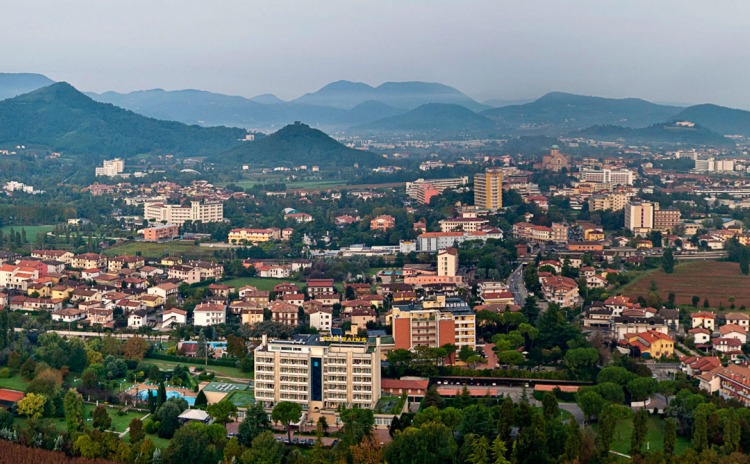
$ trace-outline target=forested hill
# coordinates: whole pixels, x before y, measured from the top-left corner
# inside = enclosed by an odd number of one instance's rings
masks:
[[[145,117],[113,105],[96,102],[66,83],[56,83],[49,86],[0,102],[0,144],[43,146],[66,154],[108,156],[112,155],[128,157],[144,153],[168,153],[187,156],[205,156],[224,151],[236,144],[246,133],[242,129],[219,127],[207,128]]]

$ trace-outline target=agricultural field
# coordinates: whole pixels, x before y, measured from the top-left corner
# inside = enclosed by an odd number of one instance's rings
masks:
[[[104,250],[103,254],[110,256],[129,255],[135,255],[138,251],[144,258],[159,258],[167,256],[203,257],[213,255],[214,250],[210,248],[197,246],[191,241],[173,241],[161,243],[141,242],[129,242]]]
[[[661,269],[654,270],[646,273],[622,289],[622,294],[635,298],[639,296],[648,297],[653,281],[656,286],[656,291],[665,302],[669,293],[675,293],[677,305],[691,305],[693,296],[699,296],[701,308],[705,298],[709,301],[710,307],[715,308],[722,306],[729,309],[731,302],[730,297],[737,308],[744,306],[750,309],[750,276],[742,275],[737,263],[712,261],[695,261],[677,265],[673,274],[667,274]]]

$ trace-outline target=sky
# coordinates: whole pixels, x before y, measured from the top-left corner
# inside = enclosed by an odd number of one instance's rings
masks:
[[[369,0],[26,0],[3,2],[0,35],[0,72],[38,72],[88,91],[128,91],[158,88],[171,90],[193,88],[249,97],[270,92],[287,100],[316,90],[330,82],[344,79],[377,85],[386,81],[420,80],[451,85],[478,100],[536,98],[552,90],[609,97],[639,97],[659,102],[690,103],[708,102],[750,109],[750,52],[749,1],[663,0]]]

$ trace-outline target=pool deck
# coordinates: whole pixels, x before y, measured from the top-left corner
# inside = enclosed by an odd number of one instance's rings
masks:
[[[197,394],[191,389],[182,387],[174,387],[169,385],[165,385],[166,392],[177,392],[186,397],[197,398]],[[132,387],[129,391],[132,394],[136,394],[140,391],[145,390],[158,390],[159,384],[143,383],[138,383]]]

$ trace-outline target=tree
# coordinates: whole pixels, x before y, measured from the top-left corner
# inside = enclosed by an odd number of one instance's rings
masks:
[[[671,247],[664,249],[663,255],[661,261],[661,265],[665,273],[670,274],[674,272],[675,265],[675,261],[672,249]]]
[[[157,408],[160,408],[167,400],[167,396],[166,389],[163,379],[159,382],[157,394],[156,403]]]
[[[640,408],[633,418],[633,431],[631,437],[631,442],[630,455],[640,455],[646,438],[648,414],[645,408]]]
[[[153,442],[150,438],[146,437],[141,443],[141,444],[136,455],[136,464],[151,464],[153,455],[157,448]]]
[[[475,437],[472,443],[472,453],[468,457],[467,462],[473,464],[489,464],[489,443],[486,437],[482,436],[483,437]]]
[[[721,449],[723,454],[729,455],[739,450],[741,435],[741,426],[735,410],[730,409],[725,411],[725,413],[722,419],[723,445]]]
[[[599,359],[599,355],[597,350],[593,348],[575,348],[567,351],[564,360],[564,364],[573,375],[577,378],[590,378],[591,371],[594,369]]]
[[[165,452],[164,461],[171,463],[181,463],[214,464],[220,461],[221,452],[217,446],[223,446],[226,439],[222,436],[227,432],[220,433],[218,437],[212,436],[212,426],[194,422],[186,425],[177,430],[170,442],[169,446]]]
[[[546,445],[546,426],[544,418],[541,414],[533,413],[531,425],[526,427],[522,427],[517,439],[514,451],[515,462],[522,464],[541,464],[549,462],[550,457]]]
[[[543,414],[546,420],[552,419],[556,417],[558,412],[558,403],[557,399],[553,393],[549,392],[545,392],[542,399],[543,410]]]
[[[98,429],[102,431],[109,429],[111,425],[112,420],[104,406],[100,405],[94,409],[92,419],[92,423],[93,427]]]
[[[525,301],[524,305],[522,308],[522,313],[531,324],[535,324],[539,314],[539,311],[536,298],[533,296],[528,296]]]
[[[609,451],[613,440],[616,427],[618,421],[627,417],[631,412],[630,408],[620,405],[610,405],[603,406],[599,419],[599,432],[600,450],[603,455],[609,455]]]
[[[175,401],[170,400],[166,402],[160,407],[158,409],[156,413],[156,417],[159,421],[158,436],[162,438],[172,438],[179,426],[178,418],[182,411]]]
[[[196,350],[196,357],[199,359],[205,359],[207,356],[207,343],[205,334],[202,328],[198,336]]]
[[[237,414],[237,408],[235,404],[227,400],[223,400],[219,402],[209,405],[206,410],[210,416],[214,418],[217,423],[224,424],[231,422],[233,417]]]
[[[33,419],[42,417],[44,410],[44,406],[47,400],[44,396],[33,393],[29,393],[17,403],[17,411],[19,415],[26,416]]]
[[[372,437],[367,437],[356,444],[349,447],[349,452],[351,456],[353,464],[379,464],[383,462],[383,448],[378,444],[375,441]]]
[[[247,343],[244,338],[232,335],[228,335],[227,338],[227,353],[231,356],[240,359],[244,359],[247,355]]]
[[[584,413],[587,420],[591,420],[592,417],[599,415],[605,403],[604,399],[596,391],[588,390],[577,394],[577,403]]]
[[[663,443],[663,448],[665,455],[672,457],[674,452],[677,435],[676,430],[676,420],[670,418],[665,421]]]
[[[739,266],[741,271],[744,276],[750,274],[750,250],[747,246],[743,246],[739,254]]]
[[[442,402],[442,398],[439,393],[436,385],[433,384],[427,391],[423,400],[422,406],[425,408],[432,406],[439,408]]]
[[[272,411],[271,417],[274,422],[279,422],[283,424],[287,430],[288,438],[291,442],[291,424],[300,421],[302,410],[300,405],[296,403],[281,401],[275,405]]]
[[[348,446],[352,446],[361,441],[364,437],[369,437],[374,426],[374,415],[373,410],[361,408],[351,408],[340,411],[339,414],[343,424],[343,432],[342,443]]]
[[[70,389],[66,394],[64,398],[64,412],[68,434],[72,437],[77,433],[83,432],[85,429],[85,424],[83,416],[83,399],[81,395],[77,393],[74,389]]]
[[[565,445],[565,453],[564,451],[565,462],[577,462],[581,451],[582,439],[581,429],[575,418],[569,421],[567,428],[567,437]]]
[[[698,305],[700,301],[700,298],[697,296],[693,296],[691,300],[693,308],[697,308]]]
[[[632,401],[644,401],[650,397],[656,390],[658,383],[656,379],[649,377],[639,377],[627,383],[627,388]]]
[[[241,460],[242,464],[275,464],[283,462],[284,454],[284,445],[276,441],[273,434],[269,431],[265,431],[253,440],[251,448],[243,453]]]
[[[253,440],[270,426],[267,414],[259,402],[247,409],[245,417],[238,427],[238,438],[241,444],[245,446],[250,446]]]
[[[137,418],[133,418],[129,424],[129,437],[130,443],[135,444],[137,443],[145,437],[145,433],[141,419]]]
[[[492,464],[510,464],[506,457],[507,452],[507,448],[505,442],[501,439],[499,434],[493,441],[492,446]]]
[[[123,343],[123,351],[125,359],[132,360],[141,361],[144,357],[148,349],[148,344],[144,338],[137,336],[133,336]]]

